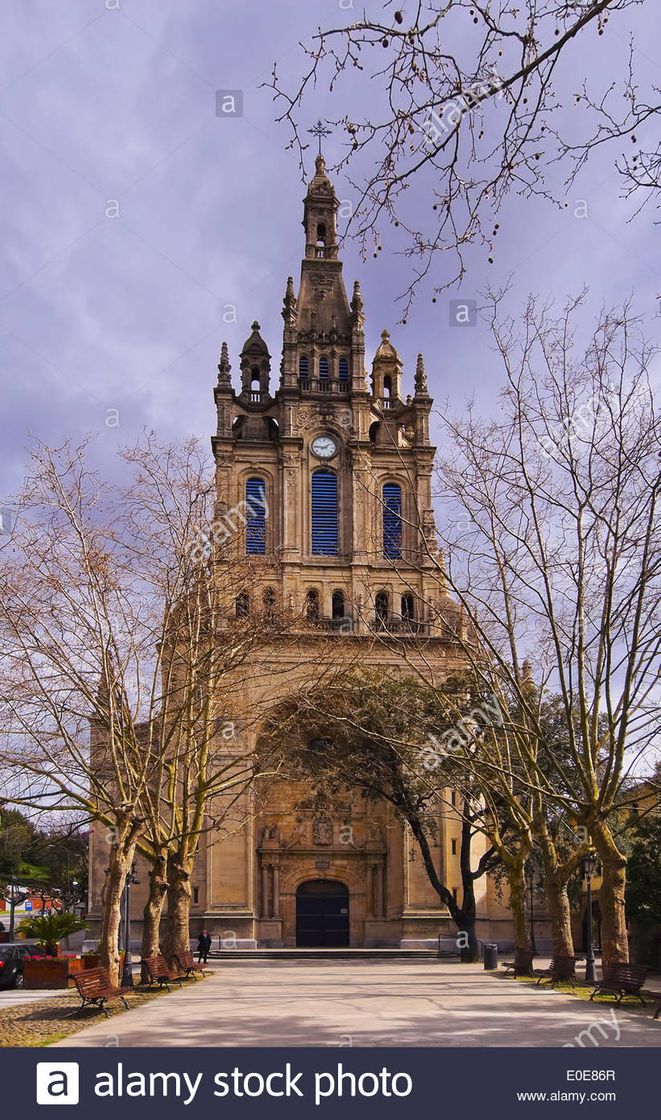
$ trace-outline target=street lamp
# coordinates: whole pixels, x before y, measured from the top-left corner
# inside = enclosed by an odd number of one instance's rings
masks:
[[[595,959],[593,947],[592,902],[592,877],[595,872],[597,862],[596,853],[590,849],[582,859],[582,873],[586,883],[587,905],[587,927],[586,931],[587,945],[585,976],[586,983],[595,983]]]
[[[133,988],[134,987],[130,946],[130,887],[140,882],[135,873],[136,864],[135,860],[126,878],[124,897],[124,948],[125,952],[121,983],[123,987]]]
[[[14,940],[15,932],[15,912],[17,907],[24,901],[27,896],[25,890],[16,883],[14,872],[12,872],[8,886],[10,913],[9,936],[10,942]]]

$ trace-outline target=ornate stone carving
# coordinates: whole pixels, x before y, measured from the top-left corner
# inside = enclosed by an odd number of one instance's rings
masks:
[[[317,408],[313,406],[299,406],[296,415],[296,426],[298,431],[308,431],[319,419],[319,413]]]
[[[279,829],[277,824],[270,826],[265,826],[262,830],[261,839],[262,845],[266,842],[278,841],[279,835]]]
[[[288,838],[281,840],[281,847],[289,848],[306,845],[307,840],[307,822],[304,820],[300,820]]]
[[[325,814],[319,814],[314,817],[312,830],[313,844],[316,846],[330,846],[333,841],[333,823],[330,817]]]
[[[381,826],[377,821],[371,820],[368,822],[367,833],[367,840],[374,842],[376,841],[383,842],[383,831]]]

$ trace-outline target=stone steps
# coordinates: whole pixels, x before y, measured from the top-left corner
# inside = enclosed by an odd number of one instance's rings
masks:
[[[409,959],[440,959],[437,949],[337,948],[258,948],[254,949],[232,949],[212,950],[209,954],[209,959],[220,961],[229,960],[240,960],[244,961],[265,959],[274,960],[354,960],[377,959],[386,960]]]

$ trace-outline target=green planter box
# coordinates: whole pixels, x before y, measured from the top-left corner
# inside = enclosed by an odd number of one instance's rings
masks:
[[[51,960],[36,957],[24,960],[24,988],[30,990],[68,988],[69,960],[57,958]]]

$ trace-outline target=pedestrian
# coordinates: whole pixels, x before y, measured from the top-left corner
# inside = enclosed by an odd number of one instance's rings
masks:
[[[206,964],[212,941],[211,937],[208,930],[204,929],[198,939],[198,964],[202,963]]]

